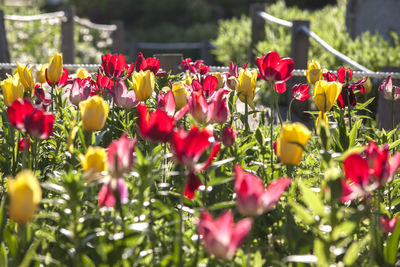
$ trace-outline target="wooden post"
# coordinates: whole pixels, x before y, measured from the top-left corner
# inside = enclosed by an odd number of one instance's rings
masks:
[[[308,54],[309,48],[309,39],[308,35],[301,30],[300,27],[304,26],[308,28],[311,26],[309,21],[296,20],[292,21],[293,25],[291,29],[291,53],[290,55],[294,62],[295,69],[307,69]],[[298,117],[303,120],[307,120],[310,116],[303,111],[309,110],[309,105],[307,101],[299,102],[301,101],[294,101],[292,105],[292,114],[294,114]],[[293,77],[289,80],[291,85],[288,84],[287,97],[290,104],[292,98],[291,91],[291,86],[298,83],[307,83],[306,77]]]
[[[256,56],[255,49],[258,42],[264,40],[265,38],[265,29],[266,21],[258,15],[259,10],[260,11],[265,11],[266,7],[266,4],[256,3],[255,3],[250,6],[251,28],[251,41],[250,46],[248,50],[248,61],[252,63],[256,63]]]
[[[121,54],[124,52],[125,48],[125,39],[124,26],[123,21],[119,20],[115,21],[113,21],[113,25],[114,23],[117,27],[117,30],[113,32],[112,33],[112,41],[113,39],[112,48],[112,52],[115,53]]]
[[[3,63],[9,63],[10,61],[10,56],[8,46],[4,21],[4,11],[2,10],[0,10],[0,62]],[[1,70],[0,73],[0,78],[2,79],[6,78],[6,73],[9,72],[11,73],[11,70]]]
[[[210,44],[208,40],[205,40],[201,43],[203,43],[203,45],[200,52],[201,59],[204,61],[204,64],[208,65],[212,64],[212,56],[210,52]]]
[[[75,26],[74,17],[76,13],[75,8],[71,6],[64,9],[65,15],[66,17],[64,21],[62,21],[61,27],[62,41],[62,45],[61,49],[63,54],[63,62],[69,64],[73,64],[75,59],[75,51],[74,34],[74,30]]]
[[[164,54],[154,54],[153,57],[158,58],[160,61],[161,68],[167,72],[171,71],[172,74],[178,74],[180,71],[180,66],[183,56],[183,54],[179,53],[172,53],[170,54],[166,53]]]
[[[391,100],[387,100],[383,97],[381,92],[377,91],[378,102],[377,113],[377,122],[379,129],[392,130],[391,113]],[[400,122],[400,100],[396,100],[394,103],[394,118],[395,128]],[[400,71],[400,67],[385,67],[381,69],[384,72],[396,72]],[[392,79],[393,85],[400,86],[400,79]],[[379,87],[383,80],[383,79],[380,79],[378,85]]]

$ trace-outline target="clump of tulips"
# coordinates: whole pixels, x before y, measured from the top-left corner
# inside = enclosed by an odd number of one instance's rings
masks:
[[[256,266],[310,264],[320,266],[397,265],[400,231],[398,223],[400,190],[397,172],[400,166],[399,137],[394,116],[394,107],[399,96],[399,89],[388,76],[379,87],[383,97],[392,103],[392,131],[378,130],[370,113],[366,76],[353,82],[353,70],[341,66],[336,72],[327,71],[315,60],[309,62],[303,83],[292,84],[293,60],[272,50],[256,59],[256,67],[231,63],[226,73],[216,73],[201,60],[182,59],[180,74],[172,75],[161,68],[159,60],[139,53],[134,61],[129,63],[122,54],[104,54],[98,69],[94,71],[79,68],[74,74],[63,67],[63,54],[55,53],[47,63],[39,66],[17,63],[17,70],[1,81],[2,97],[0,139],[0,165],[2,176],[0,210],[0,265],[112,266]],[[310,107],[310,120],[301,122],[292,120],[297,114],[291,110],[292,103],[303,102]],[[292,86],[286,119],[281,117],[279,103],[288,86]],[[259,93],[266,89],[271,100],[267,105],[260,103]],[[248,123],[258,114],[256,123]]]

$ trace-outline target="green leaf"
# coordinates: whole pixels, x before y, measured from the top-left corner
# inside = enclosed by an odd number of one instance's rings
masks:
[[[41,239],[39,239],[32,243],[28,249],[29,250],[25,252],[25,256],[23,260],[19,266],[22,267],[26,267],[30,266],[32,259],[35,255],[36,254],[36,250],[41,242]],[[85,266],[87,266],[86,264]]]
[[[355,222],[351,221],[346,221],[342,223],[335,227],[334,228],[332,232],[332,236],[334,240],[338,240],[337,239],[346,237],[352,234],[355,229],[357,225]]]
[[[221,177],[217,178],[214,178],[209,181],[207,185],[208,186],[214,186],[227,183],[232,181],[234,179],[231,177]]]
[[[372,103],[375,98],[376,97],[372,97],[365,102],[359,105],[357,104],[356,108],[357,110],[361,110],[363,109],[367,106]]]
[[[390,150],[396,147],[400,144],[400,139],[397,140],[389,145],[389,148]]]
[[[370,235],[366,235],[363,239],[358,241],[354,241],[348,249],[343,259],[344,262],[346,266],[353,265],[359,256],[359,254],[361,250],[366,244],[368,241],[369,243]]]
[[[306,208],[299,204],[293,201],[293,202],[290,203],[292,210],[298,218],[299,219],[304,223],[307,225],[310,225],[315,223],[315,221],[312,215]]]
[[[322,217],[326,215],[324,210],[324,206],[322,201],[317,194],[312,191],[306,186],[301,182],[299,182],[300,191],[301,191],[303,198],[303,200],[307,206],[309,208],[316,214],[322,216]]]
[[[321,240],[322,239],[316,238],[314,242],[314,253],[317,257],[317,266],[329,266],[330,257],[329,244],[326,243]]]
[[[260,146],[263,146],[264,144],[264,139],[261,131],[260,128],[257,128],[257,129],[254,134],[256,140]]]
[[[16,237],[7,230],[9,229],[6,229],[3,234],[5,243],[6,243],[9,250],[12,256],[15,257],[17,250],[18,245],[17,242]]]
[[[215,210],[231,208],[235,206],[235,201],[227,201],[225,202],[220,202],[215,204],[208,207],[208,210]]]
[[[353,147],[355,143],[356,140],[359,127],[361,126],[362,121],[361,119],[357,121],[354,125],[351,131],[350,130],[349,139],[349,148]]]
[[[8,266],[7,255],[6,249],[4,244],[2,241],[0,244],[0,266]]]
[[[384,247],[384,255],[386,262],[390,264],[394,264],[396,260],[397,255],[399,246],[400,230],[400,223],[398,222],[397,221],[396,227],[394,231],[390,237],[389,236],[386,247]]]
[[[265,260],[262,259],[262,256],[260,252],[261,251],[257,251],[254,255],[253,263],[252,266],[255,267],[262,267],[265,261]]]

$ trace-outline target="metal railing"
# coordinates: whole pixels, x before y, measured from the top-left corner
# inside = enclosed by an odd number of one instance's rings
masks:
[[[303,25],[298,28],[300,30],[310,37],[315,41],[327,51],[348,64],[360,70],[370,76],[373,71],[363,66],[347,56],[335,49],[318,36],[315,32],[312,31],[307,27]],[[293,23],[273,16],[263,11],[258,11],[257,14],[262,18],[270,22],[289,28],[293,28]]]

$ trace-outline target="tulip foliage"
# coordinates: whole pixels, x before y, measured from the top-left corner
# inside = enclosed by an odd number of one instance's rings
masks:
[[[103,54],[100,67],[92,73],[82,68],[73,73],[63,68],[62,54],[54,54],[47,63],[39,66],[17,64],[16,71],[8,74],[2,82],[0,134],[0,170],[2,174],[0,197],[0,266],[298,266],[306,264],[320,266],[389,266],[399,264],[400,214],[400,191],[398,170],[400,166],[399,133],[392,111],[393,131],[379,130],[368,107],[377,100],[368,96],[367,77],[353,78],[353,70],[340,67],[336,73],[327,71],[315,60],[309,62],[304,85],[292,82],[293,60],[272,50],[258,58],[255,66],[231,64],[227,73],[215,73],[201,60],[183,59],[180,65],[182,72],[174,75],[163,70],[158,59],[145,57],[141,52],[131,63],[122,55]],[[388,76],[379,88],[383,97],[396,105],[400,87]],[[299,122],[291,108],[293,102],[309,103],[309,121]],[[286,118],[280,116],[279,99],[285,92],[291,99]],[[271,98],[268,106],[260,105],[260,90]]]

